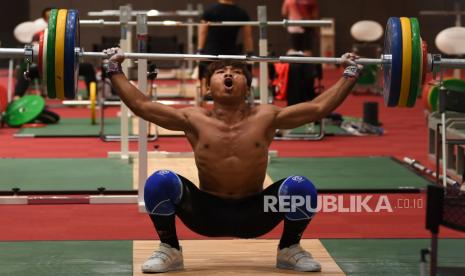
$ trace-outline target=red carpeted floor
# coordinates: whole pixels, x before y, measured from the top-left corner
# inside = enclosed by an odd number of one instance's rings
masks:
[[[156,238],[148,216],[138,213],[136,205],[0,205],[0,240],[58,240],[139,239]],[[367,101],[379,102],[379,118],[385,129],[385,135],[365,137],[327,137],[321,141],[274,141],[270,149],[277,150],[282,157],[299,156],[317,157],[322,156],[393,156],[400,159],[407,156],[417,159],[432,168],[427,156],[427,135],[426,120],[421,102],[411,109],[389,109],[384,106],[381,96],[366,95],[358,96],[352,95],[335,111],[347,116],[362,117],[363,103]],[[428,233],[424,229],[424,208],[397,210],[392,213],[319,213],[303,236],[307,237],[334,238],[402,238],[427,237]],[[119,143],[105,143],[96,138],[12,138],[17,129],[0,128],[0,158],[62,158],[107,157],[108,151],[119,151]],[[148,144],[148,150],[152,150],[156,144],[159,150],[168,151],[192,151],[185,138],[162,138]],[[88,117],[89,111],[84,108],[54,108],[63,117]],[[200,238],[179,222],[178,234],[182,238]],[[328,71],[325,75],[325,86],[327,87],[340,75],[339,71]],[[264,237],[275,238],[279,236],[281,225]],[[461,235],[456,232],[445,230],[441,233],[447,237],[457,237]],[[117,109],[111,108],[107,116],[115,116]],[[130,149],[137,150],[137,144],[131,142]],[[414,198],[419,195],[410,195]]]
[[[122,240],[155,239],[156,235],[148,216],[138,212],[136,205],[107,205],[70,205],[0,205],[0,241],[35,240]],[[306,238],[427,238],[430,234],[424,227],[424,220],[425,212],[424,208],[393,208],[393,212],[373,213],[340,213],[330,212],[317,214],[303,235]],[[183,223],[177,220],[177,235],[182,239],[200,239],[204,237],[190,231]],[[425,195],[408,195],[390,194],[388,199],[394,203],[399,199],[417,200]],[[465,238],[465,234],[443,228],[441,232],[441,237],[454,238]],[[282,230],[281,224],[261,238],[279,238]]]

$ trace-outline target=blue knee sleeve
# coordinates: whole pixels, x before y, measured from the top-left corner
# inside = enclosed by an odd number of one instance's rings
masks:
[[[182,194],[182,182],[178,175],[171,171],[167,170],[159,170],[154,173],[147,179],[144,190],[144,199],[146,208],[148,213],[158,215],[171,215],[175,213],[175,205],[181,200]]]
[[[280,198],[280,204],[285,201],[285,217],[290,220],[307,220],[313,217],[317,208],[317,190],[310,180],[303,176],[290,176],[283,181],[279,189],[278,195]]]

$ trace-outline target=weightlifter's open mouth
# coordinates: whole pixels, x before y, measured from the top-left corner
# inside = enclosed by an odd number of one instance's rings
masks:
[[[233,87],[233,79],[230,77],[226,77],[224,80],[224,84],[225,90],[229,92],[232,91]]]

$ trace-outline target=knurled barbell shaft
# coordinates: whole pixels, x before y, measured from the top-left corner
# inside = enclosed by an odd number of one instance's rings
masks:
[[[205,61],[223,60],[227,59],[232,60],[238,60],[256,62],[267,62],[271,63],[286,62],[291,63],[334,64],[339,64],[342,62],[341,58],[323,57],[303,57],[289,56],[269,57],[238,55],[207,55],[185,54],[153,53],[125,53],[125,58],[130,59],[164,60],[182,60]],[[25,49],[19,48],[0,48],[0,57],[12,57],[17,58],[24,57],[25,53]],[[356,61],[357,63],[365,65],[372,64],[382,64],[390,62],[390,57],[386,57],[382,59],[374,59],[362,58]],[[108,56],[102,52],[79,52],[79,55],[83,57],[104,58],[108,58]]]
[[[436,64],[440,64],[438,65],[442,68],[457,68],[455,69],[465,68],[465,59],[458,59],[440,58],[442,59],[438,62],[433,62]]]
[[[213,26],[259,26],[262,24],[258,21],[232,21],[212,22],[202,23],[196,22],[192,22],[172,21],[167,20],[163,21],[148,21],[147,24],[149,26],[196,26],[204,25]],[[268,26],[293,26],[316,27],[321,27],[330,26],[334,23],[330,20],[284,20],[280,21],[269,21],[265,24]],[[80,20],[80,26],[119,26],[122,24],[118,21],[108,21],[101,19],[95,20]],[[137,25],[137,21],[130,21],[126,24],[131,25]]]
[[[342,64],[342,58],[320,57],[303,57],[289,56],[267,57],[258,56],[236,55],[207,55],[185,54],[152,53],[125,53],[124,56],[128,59],[166,60],[183,60],[204,61],[227,60],[235,60],[255,62],[280,63],[278,62],[292,63],[333,64]],[[374,59],[362,58],[357,60],[357,63],[365,65],[372,64],[382,64],[390,62],[390,58],[386,57],[385,59]],[[79,55],[86,57],[107,58],[108,56],[101,52],[83,52]]]

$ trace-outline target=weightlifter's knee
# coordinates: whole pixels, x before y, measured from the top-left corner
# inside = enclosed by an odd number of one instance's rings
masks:
[[[144,199],[146,208],[149,214],[160,215],[171,215],[175,213],[176,204],[180,202],[182,195],[183,185],[181,180],[177,174],[169,170],[159,170],[152,174],[146,181],[144,189]]]
[[[307,177],[303,176],[294,175],[287,178],[283,181],[279,189],[278,196],[283,199],[281,202],[288,202],[289,204],[288,208],[290,211],[285,212],[285,217],[290,220],[306,220],[311,219],[314,215],[317,208],[317,190],[311,181]]]

